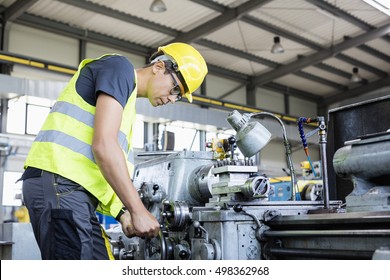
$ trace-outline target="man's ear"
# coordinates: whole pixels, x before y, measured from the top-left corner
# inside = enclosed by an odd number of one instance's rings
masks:
[[[163,61],[158,60],[157,62],[153,64],[153,73],[157,73],[159,71],[165,71],[165,65]]]

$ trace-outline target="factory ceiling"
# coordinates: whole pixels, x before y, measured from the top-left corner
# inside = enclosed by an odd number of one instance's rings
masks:
[[[210,74],[224,77],[238,82],[249,89],[262,88],[315,102],[320,106],[324,106],[366,93],[390,85],[390,14],[373,7],[364,0],[177,0],[164,0],[167,10],[161,13],[154,13],[149,10],[152,0],[30,0],[0,0],[0,8],[3,26],[10,22],[50,31],[87,42],[91,42],[147,57],[161,45],[176,41],[192,43],[203,54],[209,66]],[[270,53],[275,37],[279,37],[284,53]],[[361,80],[352,82],[351,77],[354,68],[358,70]],[[235,89],[224,94],[221,98],[233,93]],[[252,97],[246,95],[249,103]]]

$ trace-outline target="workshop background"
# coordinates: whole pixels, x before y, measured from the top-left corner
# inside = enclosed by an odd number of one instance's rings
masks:
[[[0,96],[1,100],[0,147],[0,197],[1,201],[0,222],[23,221],[21,194],[21,184],[15,182],[23,171],[23,163],[33,140],[59,93],[84,58],[98,57],[107,53],[120,53],[129,58],[136,67],[142,67],[158,46],[178,41],[192,44],[204,56],[210,72],[201,87],[195,92],[193,105],[187,102],[155,108],[151,107],[147,100],[137,100],[136,155],[152,151],[205,151],[206,143],[215,138],[227,138],[236,133],[225,119],[231,111],[251,112],[264,111],[276,114],[285,122],[287,133],[292,146],[292,158],[299,177],[304,175],[304,170],[300,169],[301,163],[307,160],[296,123],[298,117],[329,117],[329,110],[388,96],[390,92],[390,2],[385,0],[164,0],[0,0]],[[259,169],[269,177],[286,176],[288,172],[280,125],[272,119],[265,118],[260,121],[272,134],[271,142],[255,157]],[[320,148],[318,134],[307,139],[312,162],[320,161]],[[162,2],[164,10],[155,12],[151,10],[151,2]],[[305,132],[313,131],[315,126],[305,126]],[[139,163],[146,159],[141,156],[136,158]]]

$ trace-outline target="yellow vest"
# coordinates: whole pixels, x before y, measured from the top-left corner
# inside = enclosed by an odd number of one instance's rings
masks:
[[[114,217],[118,214],[123,205],[111,187],[105,179],[96,163],[92,150],[92,142],[94,130],[94,118],[96,107],[89,104],[76,92],[76,82],[82,68],[87,64],[98,59],[86,59],[81,62],[77,71],[59,97],[48,116],[41,130],[32,145],[25,163],[25,168],[29,166],[56,173],[81,185],[99,200],[97,211],[103,214],[110,215]],[[118,134],[118,142],[127,160],[128,171],[130,176],[133,176],[134,166],[134,158],[131,139],[132,137],[132,129],[136,116],[135,104],[137,91],[136,85],[133,91],[124,108],[120,130]],[[136,84],[136,72],[135,75],[135,86]]]

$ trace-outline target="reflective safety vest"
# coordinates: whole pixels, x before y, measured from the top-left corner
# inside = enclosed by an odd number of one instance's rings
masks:
[[[95,160],[92,150],[92,142],[94,130],[94,119],[96,107],[89,104],[76,92],[76,82],[80,74],[81,70],[86,64],[98,59],[86,59],[81,62],[77,71],[60,95],[48,116],[41,130],[32,145],[25,163],[25,168],[29,166],[56,173],[81,185],[99,200],[97,211],[103,214],[110,215],[114,217],[118,214],[123,205],[109,184],[104,178]],[[134,167],[134,159],[131,139],[132,137],[132,129],[136,114],[135,105],[137,90],[136,85],[133,91],[123,110],[122,120],[118,137],[118,142],[127,160],[127,165],[130,177],[133,175]],[[136,72],[135,75],[135,86],[136,84]]]

